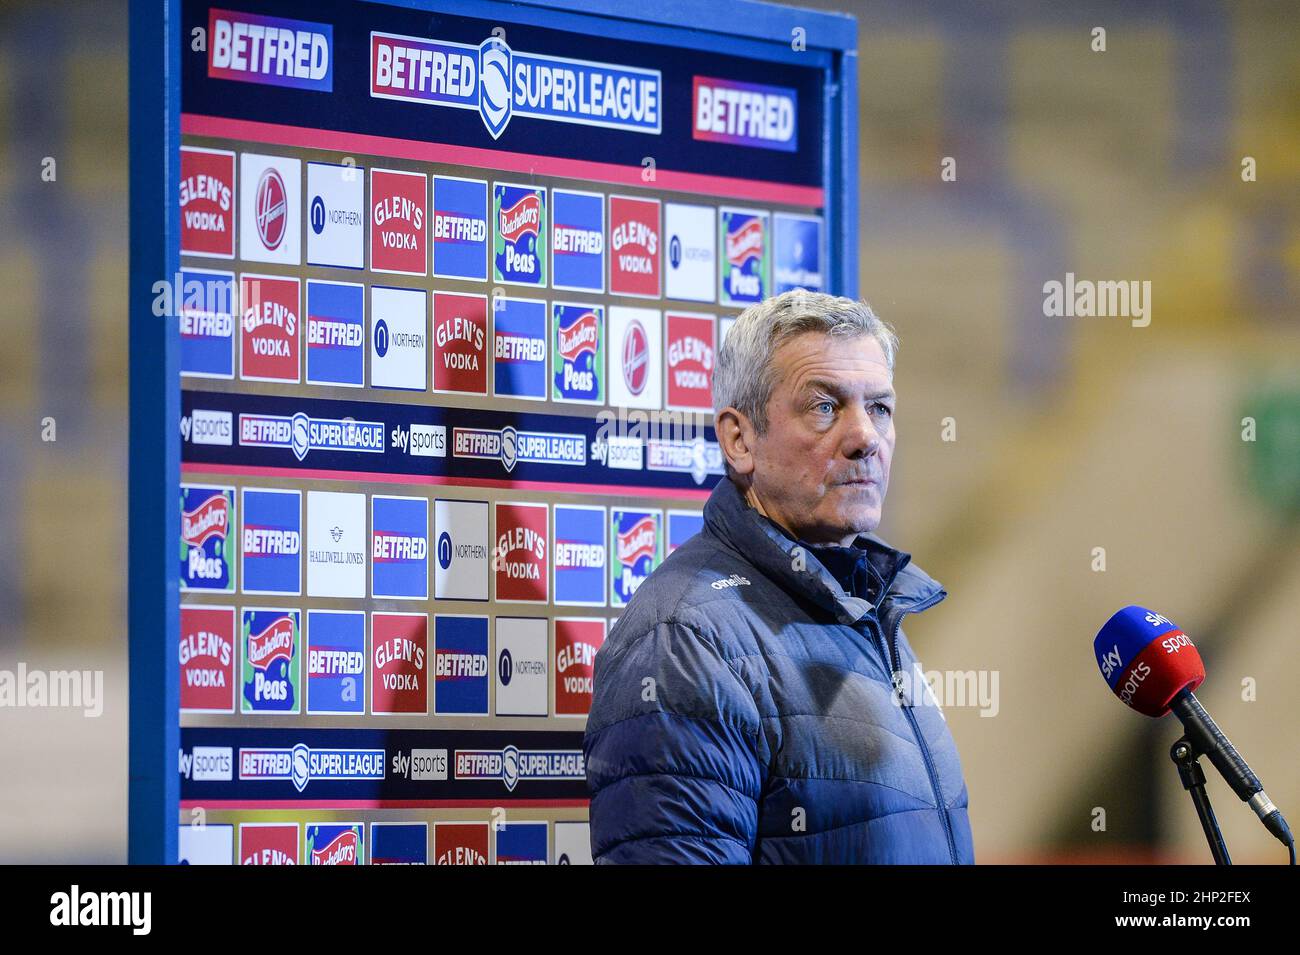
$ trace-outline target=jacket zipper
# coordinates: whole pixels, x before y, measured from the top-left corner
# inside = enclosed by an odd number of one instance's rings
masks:
[[[959,865],[950,817],[940,786],[930,751],[913,712],[910,700],[900,701],[909,721],[922,753],[939,810],[953,865]],[[938,594],[914,607],[900,611],[894,625],[889,647],[882,647],[888,655],[888,661],[891,668],[894,693],[898,692],[902,679],[897,644],[897,640],[903,618],[908,614],[922,611],[938,603],[943,598]]]

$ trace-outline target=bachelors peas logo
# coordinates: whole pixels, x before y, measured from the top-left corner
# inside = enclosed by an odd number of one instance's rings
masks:
[[[719,212],[720,232],[721,304],[749,304],[762,301],[769,286],[769,215],[762,211],[722,208]]]
[[[274,712],[299,713],[299,677],[300,643],[299,612],[295,610],[247,610],[243,611],[242,637],[243,651],[241,712],[246,713]]]
[[[547,236],[546,189],[542,187],[521,186],[496,183],[493,192],[494,235],[493,254],[493,281],[540,287],[547,286]]]
[[[658,511],[632,511],[615,509],[611,513],[611,580],[612,606],[623,607],[658,564],[660,551],[659,542],[660,515]]]
[[[181,504],[180,581],[182,590],[204,590],[230,592],[234,589],[230,545],[234,511],[234,489],[229,487],[214,487],[181,485]]]
[[[363,865],[363,823],[337,825],[307,825],[306,830],[306,850],[310,865]]]
[[[555,348],[553,360],[553,400],[599,404],[604,402],[604,309],[600,306],[556,302],[552,304],[555,332]]]

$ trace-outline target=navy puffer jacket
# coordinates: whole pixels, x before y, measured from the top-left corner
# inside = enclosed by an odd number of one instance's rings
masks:
[[[674,552],[639,588],[595,658],[594,697],[584,738],[593,856],[597,863],[973,863],[967,791],[958,754],[941,710],[918,678],[890,678],[894,673],[917,674],[920,666],[900,627],[903,616],[935,605],[947,595],[938,583],[872,534],[857,538],[879,585],[876,602],[851,595],[817,559],[748,506],[731,480],[722,479],[705,505],[705,529]]]

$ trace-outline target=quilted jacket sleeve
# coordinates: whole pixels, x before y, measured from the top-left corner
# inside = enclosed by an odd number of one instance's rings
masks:
[[[750,864],[757,832],[758,800],[764,784],[766,760],[760,722],[753,695],[715,645],[681,623],[661,623],[641,637],[609,645],[596,654],[593,703],[584,740],[593,858],[597,864],[698,863]]]

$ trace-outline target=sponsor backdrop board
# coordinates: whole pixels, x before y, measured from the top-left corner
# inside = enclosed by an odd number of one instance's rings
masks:
[[[702,504],[724,469],[712,426],[711,378],[722,336],[743,307],[793,287],[853,294],[853,20],[742,2],[708,4],[694,33],[660,26],[653,1],[626,15],[613,3],[184,2],[165,25],[136,14],[137,50],[137,104],[161,106],[162,122],[133,129],[134,213],[172,224],[148,237],[132,269],[136,294],[168,274],[166,322],[133,326],[132,622],[132,860],[234,864],[589,863],[583,737],[595,657],[642,580],[702,526]],[[170,64],[165,94],[139,93],[140,80]]]

